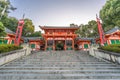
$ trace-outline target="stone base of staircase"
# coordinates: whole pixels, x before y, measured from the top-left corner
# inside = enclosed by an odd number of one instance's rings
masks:
[[[86,52],[84,51],[44,51],[46,52],[42,52],[34,53],[26,57],[24,57],[20,59],[15,60],[11,62],[0,67],[0,80],[120,80],[120,66],[102,61],[91,56]]]

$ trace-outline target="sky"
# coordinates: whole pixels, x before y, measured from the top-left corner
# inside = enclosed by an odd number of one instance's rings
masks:
[[[96,20],[96,14],[100,15],[99,14],[100,9],[102,9],[102,6],[105,4],[106,0],[10,0],[11,4],[18,9],[16,10],[15,11],[10,13],[9,16],[12,16],[17,18],[20,19],[22,18],[23,14],[25,14],[25,18],[28,18],[32,20],[35,27],[35,31],[39,31],[40,30],[39,25],[42,26],[68,26],[72,23],[79,25],[82,24],[87,24],[88,22],[88,21],[92,20]]]

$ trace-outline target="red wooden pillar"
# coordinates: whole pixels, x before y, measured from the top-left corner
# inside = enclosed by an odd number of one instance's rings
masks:
[[[12,40],[10,37],[8,40],[8,44],[11,44]]]
[[[64,50],[66,50],[66,37],[65,39]]]
[[[74,51],[74,40],[72,38],[72,47]]]
[[[47,38],[45,41],[45,51],[47,48]]]
[[[108,44],[109,46],[110,44],[110,39],[107,40]]]
[[[53,38],[53,50],[55,50],[55,40]]]

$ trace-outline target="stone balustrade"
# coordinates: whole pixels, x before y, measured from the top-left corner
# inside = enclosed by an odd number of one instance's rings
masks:
[[[12,51],[5,53],[1,53],[0,56],[0,65],[2,65],[14,60],[18,58],[26,56],[30,54],[31,54],[31,48],[28,47],[28,45],[24,45],[23,48],[24,49]]]
[[[100,59],[103,59],[117,64],[120,64],[120,53],[111,52],[103,50],[102,50],[95,48],[91,48],[89,52],[90,55]]]

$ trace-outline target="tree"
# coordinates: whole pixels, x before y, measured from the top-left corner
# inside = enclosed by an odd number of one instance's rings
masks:
[[[87,23],[89,24],[84,24],[86,25],[82,24],[81,23],[80,27],[76,32],[79,36],[80,37],[94,37],[98,35],[98,33],[97,24],[95,20],[92,20]]]
[[[1,21],[3,23],[4,26],[13,31],[16,32],[17,26],[18,25],[18,19],[16,19],[15,17],[8,17],[8,14],[10,11],[14,11],[16,8],[13,7],[11,4],[9,0],[5,1],[5,0],[0,0],[0,16],[2,13],[4,11],[4,15],[2,16]],[[32,20],[29,19],[25,19],[25,23],[23,28],[23,33],[22,33],[23,36],[26,36],[33,33],[34,32],[34,26]],[[5,11],[4,10],[5,10]]]
[[[0,23],[0,37],[3,36],[5,36],[5,28],[3,24],[2,23],[1,21]]]
[[[71,26],[69,27],[78,27],[78,25],[73,23],[69,25]]]
[[[41,37],[42,35],[41,36],[41,31],[37,31],[29,35],[26,36],[28,37]]]
[[[4,15],[8,16],[8,12],[9,14],[11,10],[12,11],[16,10],[16,8],[12,6],[9,0],[5,1],[6,0],[0,0],[0,17],[4,11]]]
[[[25,36],[32,34],[34,31],[34,26],[32,20],[31,20],[27,18],[27,19],[24,20],[25,22],[23,29],[23,31],[22,35]]]
[[[88,37],[94,37],[98,35],[98,31],[97,22],[94,20],[92,20],[88,22],[88,30],[89,34]]]
[[[6,28],[7,28],[13,31],[14,32],[16,32],[17,27],[18,23],[18,21],[15,17],[11,17],[3,16],[2,18],[2,22]]]
[[[18,21],[15,17],[11,17],[3,16],[2,18],[2,22],[4,25],[6,27],[14,32],[16,32],[17,27],[18,25]],[[32,34],[34,31],[34,26],[32,20],[28,19],[23,20],[25,21],[25,23],[23,29],[22,35],[25,36]]]
[[[101,10],[100,11],[100,18],[102,19],[105,31],[106,31],[116,26],[119,26],[120,28],[120,0],[108,0]]]
[[[11,30],[15,32],[16,30],[17,25],[18,21],[16,18],[12,17],[8,17],[8,13],[10,13],[10,11],[13,11],[17,8],[14,8],[11,4],[9,0],[4,1],[6,0],[0,0],[0,13],[1,21],[5,27],[6,27]]]

